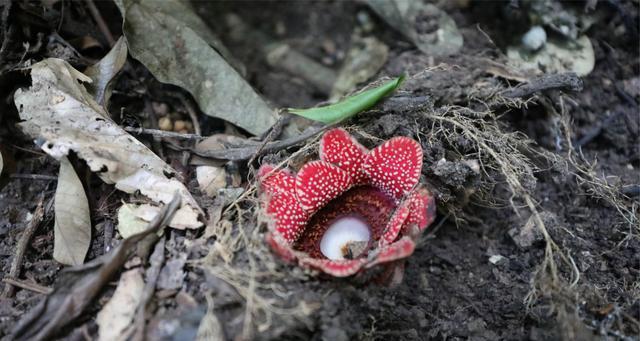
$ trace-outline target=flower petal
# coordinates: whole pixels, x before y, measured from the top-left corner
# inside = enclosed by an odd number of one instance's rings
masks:
[[[295,186],[298,199],[301,205],[310,215],[330,201],[348,189],[353,183],[350,174],[338,167],[323,161],[314,161],[303,166],[298,173]]]
[[[407,200],[410,202],[410,212],[406,224],[416,224],[420,231],[424,230],[428,226],[432,223],[436,216],[436,208],[434,196],[424,187],[420,187],[412,192]]]
[[[363,258],[351,260],[335,260],[312,258],[304,258],[299,260],[302,266],[312,267],[332,276],[337,277],[345,277],[350,276],[360,271],[367,261]]]
[[[366,179],[366,175],[363,170],[363,164],[368,150],[357,142],[348,132],[340,128],[336,128],[326,132],[322,137],[320,141],[319,152],[321,160],[335,165],[348,172],[354,180],[354,183],[363,183]]]
[[[266,242],[270,245],[273,250],[283,259],[290,262],[296,259],[296,255],[288,244],[286,240],[280,235],[272,232],[268,232],[265,237]]]
[[[370,268],[374,266],[382,263],[386,263],[397,260],[401,259],[406,258],[411,255],[414,251],[416,246],[414,241],[409,237],[405,236],[399,240],[374,251],[374,252],[369,255],[370,262],[366,264],[365,268]]]
[[[266,199],[266,213],[276,222],[273,226],[276,230],[289,245],[295,242],[302,233],[309,217],[307,213],[301,206],[295,194],[290,192],[281,192],[273,194]]]
[[[295,177],[287,170],[276,170],[275,166],[268,164],[262,165],[258,171],[258,177],[262,190],[270,194],[285,192],[295,193]]]
[[[371,183],[397,199],[401,198],[417,184],[420,176],[422,164],[422,150],[419,144],[415,140],[405,137],[396,137],[389,140],[372,150],[365,159],[364,166],[364,170],[370,179]]]
[[[410,205],[412,203],[408,200],[404,200],[397,208],[389,220],[379,241],[379,245],[382,246],[389,244],[396,240],[402,228],[410,213]]]

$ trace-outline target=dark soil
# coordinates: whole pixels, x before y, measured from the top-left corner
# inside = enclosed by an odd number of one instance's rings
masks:
[[[342,340],[355,339],[469,339],[474,340],[637,339],[640,332],[640,232],[638,214],[640,175],[640,56],[638,44],[638,3],[633,1],[599,1],[595,10],[602,16],[587,32],[595,49],[596,68],[585,78],[582,92],[553,90],[540,93],[526,107],[495,106],[495,122],[507,132],[519,132],[533,141],[531,152],[523,151],[536,167],[532,177],[521,179],[536,201],[549,235],[560,248],[553,260],[559,265],[560,282],[552,282],[545,271],[540,271],[547,243],[540,232],[526,229],[532,213],[518,198],[511,206],[511,192],[498,172],[490,173],[491,183],[460,160],[477,158],[474,144],[462,135],[439,140],[432,131],[436,126],[420,115],[453,105],[485,110],[470,94],[482,82],[505,88],[516,83],[490,74],[481,66],[480,57],[504,62],[504,47],[528,27],[508,16],[503,2],[440,1],[439,6],[452,16],[463,33],[465,45],[458,54],[446,57],[425,56],[380,20],[363,3],[333,2],[244,2],[196,3],[196,7],[246,69],[245,78],[276,107],[307,107],[327,99],[326,95],[300,78],[268,66],[251,42],[236,42],[228,36],[223,17],[230,12],[240,15],[248,24],[333,69],[338,68],[350,43],[352,32],[363,12],[376,25],[376,33],[390,48],[389,59],[378,76],[412,74],[442,64],[458,66],[408,80],[401,96],[425,97],[422,110],[404,110],[383,105],[349,122],[367,147],[378,144],[361,133],[384,139],[398,135],[416,136],[419,131],[425,152],[423,179],[438,194],[439,216],[407,263],[404,281],[395,288],[314,277],[265,255],[256,257],[261,266],[285,275],[261,278],[260,297],[276,302],[266,323],[257,313],[253,333],[242,335],[246,296],[206,267],[186,265],[184,290],[156,291],[147,336],[152,339],[192,339],[206,309],[205,296],[210,295],[227,338]],[[57,26],[61,28],[58,42],[89,34],[102,42],[102,46],[85,50],[71,63],[79,68],[105,55],[108,46],[84,8],[75,2],[66,8],[63,22],[46,23],[47,11],[27,12],[32,6],[15,6],[2,27],[12,40],[0,51],[1,71],[0,147],[6,164],[0,182],[0,269],[7,275],[20,237],[41,197],[45,206],[45,218],[28,245],[20,278],[52,288],[62,267],[53,260],[53,203],[58,162],[43,153],[15,127],[17,116],[12,95],[17,88],[29,85],[28,73],[8,70],[26,58],[36,61],[51,56],[72,60],[50,46],[23,54],[22,42],[46,43]],[[158,83],[141,64],[131,59],[120,77],[110,107],[114,120],[123,125],[147,125],[150,103],[165,102],[183,119],[187,111],[173,94],[184,91]],[[90,200],[94,236],[87,260],[105,253],[122,195],[101,182],[76,160]],[[15,323],[44,296],[18,287],[14,295],[0,300],[0,336],[7,338]],[[186,253],[191,261],[206,256],[214,241],[199,245],[193,242],[202,232],[174,231],[166,235],[167,261]],[[70,339],[97,335],[95,316],[114,290],[112,285],[81,318],[59,336]],[[164,158],[183,174],[204,208],[213,203],[196,189],[194,169],[180,165],[179,154],[149,139],[148,144],[165,152]],[[571,155],[612,189],[611,193],[586,178],[568,158],[567,137],[580,146]],[[115,37],[121,35],[119,11],[112,3],[97,3]],[[245,229],[256,236],[263,232],[252,206],[246,204]],[[219,120],[202,117],[203,136],[231,130]],[[251,253],[238,250],[232,265],[248,272]],[[559,252],[570,257],[579,273],[578,280],[562,259]],[[291,148],[264,159],[281,161],[297,149]],[[252,174],[246,163],[232,164],[246,178]],[[568,120],[571,136],[563,129],[561,115]],[[554,155],[565,162],[552,162],[541,155]]]

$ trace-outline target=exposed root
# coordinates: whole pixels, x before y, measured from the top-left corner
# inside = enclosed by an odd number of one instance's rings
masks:
[[[243,194],[225,209],[215,235],[216,239],[214,246],[206,257],[191,263],[232,286],[244,301],[244,312],[241,335],[242,339],[254,339],[256,331],[261,332],[273,329],[274,323],[282,324],[282,320],[292,325],[295,321],[308,324],[307,318],[313,310],[319,308],[315,304],[292,298],[293,294],[285,287],[288,280],[304,279],[304,273],[284,272],[276,262],[264,242],[260,228],[262,219],[259,214],[256,183],[250,180],[250,185]],[[313,140],[277,165],[275,169],[280,169],[316,147],[317,142]]]
[[[518,133],[504,133],[496,121],[479,120],[462,113],[470,110],[451,107],[439,114],[435,113],[423,113],[429,121],[437,122],[435,133],[449,139],[453,136],[460,134],[475,143],[481,167],[486,179],[493,179],[492,174],[497,173],[503,177],[512,195],[508,200],[515,213],[519,214],[519,207],[516,203],[516,199],[522,200],[524,205],[530,212],[534,223],[543,236],[546,243],[545,250],[545,257],[533,278],[531,291],[525,298],[525,302],[529,308],[542,295],[546,295],[572,288],[579,280],[580,273],[572,258],[559,247],[549,234],[535,202],[530,193],[533,189],[531,184],[524,185],[523,180],[531,179],[535,168],[523,153],[532,151],[526,138]],[[569,285],[561,276],[556,259],[560,259],[572,277]],[[498,183],[494,178],[493,183],[489,182],[489,186]]]

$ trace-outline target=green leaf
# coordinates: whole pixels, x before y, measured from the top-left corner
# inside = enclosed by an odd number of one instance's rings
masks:
[[[397,88],[403,80],[405,76],[401,76],[385,83],[378,87],[364,91],[358,94],[349,97],[337,103],[321,107],[305,109],[288,109],[289,112],[316,121],[322,122],[328,124],[336,123],[347,119],[364,110],[368,109],[374,105],[382,98]]]

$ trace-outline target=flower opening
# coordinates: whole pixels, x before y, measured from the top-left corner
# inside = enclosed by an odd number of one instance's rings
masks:
[[[397,282],[401,277],[404,266],[403,260],[414,252],[416,237],[435,219],[435,205],[433,197],[426,188],[418,184],[422,165],[422,149],[416,141],[405,137],[396,137],[369,151],[352,138],[345,130],[337,128],[324,133],[320,143],[320,160],[305,164],[296,175],[286,170],[276,170],[272,165],[263,165],[258,172],[262,194],[261,201],[266,214],[271,218],[267,240],[278,254],[285,259],[297,262],[300,266],[317,269],[327,274],[338,277],[350,276],[379,265],[385,267],[384,273],[392,274],[392,281]]]

